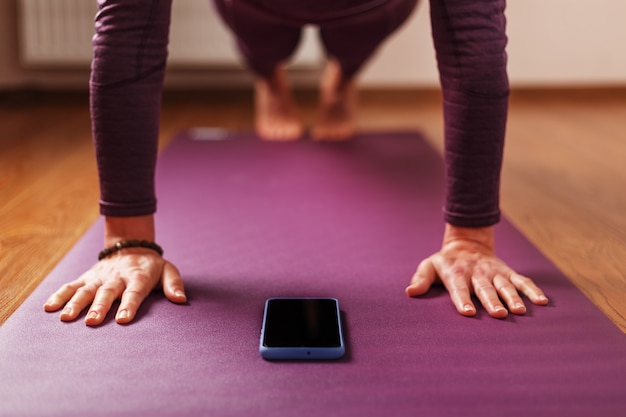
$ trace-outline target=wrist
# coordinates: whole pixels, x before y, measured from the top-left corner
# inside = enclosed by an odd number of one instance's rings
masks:
[[[105,247],[110,247],[121,241],[125,241],[134,240],[155,242],[155,236],[154,215],[147,215],[145,216],[119,217],[105,216],[105,237],[104,241]]]
[[[472,242],[493,250],[495,246],[495,239],[494,226],[480,227],[473,228],[456,226],[449,223],[446,223],[444,234],[443,243],[445,245],[455,242],[461,241],[468,242]]]

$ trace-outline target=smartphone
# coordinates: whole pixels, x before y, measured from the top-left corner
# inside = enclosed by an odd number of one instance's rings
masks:
[[[262,357],[268,360],[328,360],[341,358],[345,353],[345,348],[339,303],[336,298],[305,298],[284,297],[267,299],[265,305],[259,350]]]

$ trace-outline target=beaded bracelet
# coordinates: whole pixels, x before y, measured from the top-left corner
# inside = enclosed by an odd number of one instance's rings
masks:
[[[127,241],[119,241],[114,245],[110,247],[104,249],[99,253],[98,258],[99,261],[123,249],[128,248],[136,248],[138,247],[151,249],[158,253],[161,257],[163,254],[163,249],[156,243],[144,240],[129,240]]]

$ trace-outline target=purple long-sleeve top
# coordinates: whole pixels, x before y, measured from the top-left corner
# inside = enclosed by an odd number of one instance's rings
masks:
[[[162,88],[166,64],[171,0],[99,0],[100,10],[96,20],[96,30],[90,87],[92,122],[101,189],[100,213],[107,216],[137,216],[155,213],[157,206],[154,182]],[[446,200],[444,208],[444,220],[456,226],[477,227],[493,225],[499,221],[499,186],[508,103],[509,88],[506,67],[505,0],[430,0],[432,33],[436,52],[444,102],[446,185]]]

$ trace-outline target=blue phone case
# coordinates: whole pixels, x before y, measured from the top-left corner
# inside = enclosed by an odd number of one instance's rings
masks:
[[[259,350],[262,357],[268,360],[331,360],[338,359],[344,356],[345,352],[345,346],[339,301],[335,298],[305,297],[274,297],[266,300],[264,311]],[[270,347],[266,342],[266,334],[268,330],[268,320],[287,320],[287,317],[270,317],[269,312],[271,302],[285,300],[296,303],[302,302],[307,303],[325,300],[322,302],[333,302],[333,312],[336,316],[332,318],[337,321],[333,326],[338,334],[338,343],[333,346],[320,346],[316,344],[311,346],[280,346],[280,344],[274,344]]]

